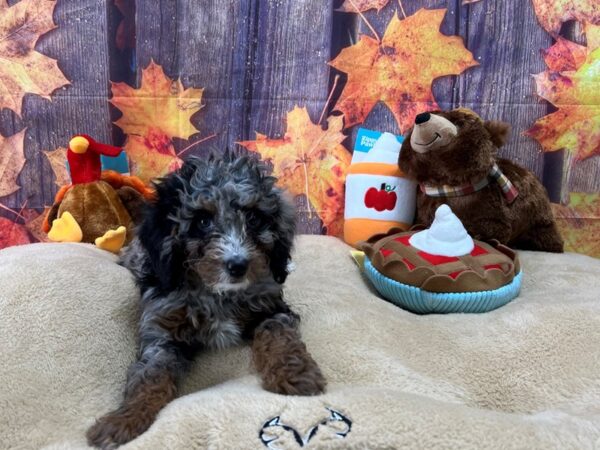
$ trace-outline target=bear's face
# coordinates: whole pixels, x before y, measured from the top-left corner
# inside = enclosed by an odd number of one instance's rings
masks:
[[[475,113],[466,109],[458,109],[447,112],[437,111],[417,115],[413,129],[405,137],[399,159],[399,166],[408,176],[415,179],[420,183],[458,185],[478,181],[487,175],[494,162],[497,148],[504,144],[509,132],[509,125],[501,122],[485,122]]]

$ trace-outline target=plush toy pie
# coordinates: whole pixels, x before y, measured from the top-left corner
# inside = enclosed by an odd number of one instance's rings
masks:
[[[507,303],[519,294],[522,276],[517,254],[509,248],[495,241],[488,243],[473,240],[460,221],[445,203],[436,210],[434,221],[429,229],[399,233],[384,237],[373,243],[364,243],[362,248],[366,255],[364,266],[366,275],[381,295],[388,300],[408,310],[419,313],[484,312],[495,309]]]

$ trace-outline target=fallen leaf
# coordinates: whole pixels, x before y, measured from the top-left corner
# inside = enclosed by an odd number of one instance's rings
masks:
[[[115,37],[116,47],[122,51],[126,49],[135,49],[135,38],[136,34],[135,25],[135,0],[114,0],[115,5],[123,17],[122,18],[117,28]]]
[[[127,138],[124,148],[129,159],[131,173],[137,176],[147,184],[153,179],[164,175],[181,167],[182,161],[175,152],[172,141],[160,130],[151,128],[145,136],[138,136],[132,135]]]
[[[25,128],[23,130],[7,138],[0,136],[0,197],[6,196],[16,191],[21,188],[16,181],[26,161],[23,145],[24,144]]]
[[[329,65],[348,74],[347,82],[335,108],[344,114],[346,128],[363,122],[368,114],[378,101],[383,101],[391,110],[403,134],[413,125],[415,116],[419,113],[439,108],[430,89],[434,79],[451,74],[459,74],[468,68],[478,64],[473,58],[472,54],[464,47],[462,38],[457,36],[447,36],[440,33],[439,28],[446,13],[445,9],[431,10],[421,9],[413,15],[401,20],[395,15],[390,22],[381,42],[362,34],[358,43],[344,49]]]
[[[31,239],[27,230],[24,226],[14,222],[4,217],[0,217],[0,249],[18,245],[22,245],[31,243]]]
[[[161,66],[151,61],[148,67],[142,70],[141,88],[133,88],[122,82],[112,83],[112,98],[110,102],[122,112],[123,116],[115,122],[127,135],[147,136],[150,130],[159,130],[170,139],[177,137],[185,140],[199,131],[190,122],[191,117],[203,107],[202,102],[203,89],[189,88],[185,90],[180,80],[174,81],[166,76]]]
[[[343,227],[344,193],[345,178],[351,157],[342,144],[346,136],[342,133],[343,119],[340,115],[327,118],[328,125],[326,131],[319,125],[312,122],[306,108],[295,107],[287,116],[287,131],[282,139],[271,139],[257,132],[256,140],[239,143],[251,151],[256,152],[273,165],[273,174],[278,177],[278,185],[288,189],[294,196],[305,195],[319,216],[330,235],[341,235]]]
[[[545,52],[546,63],[550,69],[534,76],[537,94],[557,107],[557,111],[541,118],[523,134],[535,138],[542,146],[545,152],[567,149],[572,154],[575,160],[581,160],[600,153],[600,91],[597,87],[600,83],[600,26],[589,25],[585,27],[588,38],[588,47],[583,47],[561,39]]]
[[[48,57],[33,49],[40,36],[56,28],[52,17],[56,1],[48,0],[22,0],[10,7],[4,0],[0,0],[0,77],[0,109],[5,108],[11,109],[20,116],[24,96],[28,93],[36,94],[49,99],[52,92],[61,87],[70,84],[58,67],[56,60]]]
[[[371,9],[375,9],[379,11],[389,3],[389,0],[345,0],[341,6],[335,11],[354,13],[359,12],[364,12]]]
[[[532,0],[535,13],[541,26],[547,31],[554,36],[558,36],[562,23],[572,20],[583,22],[590,22],[596,24],[600,24],[600,6],[597,0]]]
[[[565,242],[565,250],[588,254],[591,256],[600,257],[600,194],[571,193],[569,202],[566,206],[555,204],[552,205],[557,224],[560,231]]]
[[[29,232],[33,237],[36,242],[50,242],[50,241],[46,233],[42,229],[42,224],[50,209],[50,207],[46,207],[42,213],[37,212],[35,209],[26,209],[20,212],[25,218],[24,226]]]
[[[67,148],[61,147],[57,149],[52,151],[45,151],[43,152],[51,165],[52,170],[55,176],[55,184],[59,187],[71,184],[71,180],[69,172],[66,165],[67,159]]]

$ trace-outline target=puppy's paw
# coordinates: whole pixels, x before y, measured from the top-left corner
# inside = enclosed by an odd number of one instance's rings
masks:
[[[149,427],[149,423],[140,419],[130,412],[124,412],[116,411],[97,420],[95,424],[89,428],[86,434],[88,445],[105,450],[110,450],[115,449],[139,436]]]
[[[282,361],[274,366],[271,372],[267,373],[263,372],[263,386],[269,391],[284,395],[290,395],[309,396],[318,395],[324,392],[326,385],[326,381],[320,369],[308,352],[298,354],[293,354],[285,355]]]

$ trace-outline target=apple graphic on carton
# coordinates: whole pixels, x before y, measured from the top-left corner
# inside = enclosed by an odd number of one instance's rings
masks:
[[[364,203],[367,208],[372,208],[379,212],[387,210],[392,210],[395,208],[397,200],[396,187],[382,182],[380,189],[373,187],[369,188],[365,194]]]

